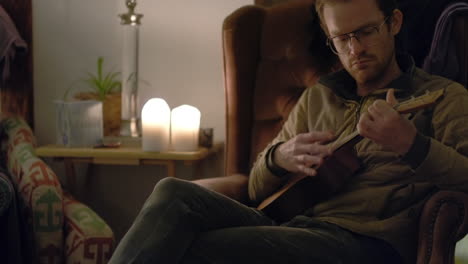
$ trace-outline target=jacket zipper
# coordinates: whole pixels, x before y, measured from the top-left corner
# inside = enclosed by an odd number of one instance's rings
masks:
[[[356,104],[358,104],[355,114],[355,122],[354,126],[353,131],[356,131],[357,129],[357,125],[359,121],[360,117],[360,114],[363,104],[365,101],[367,97],[361,97],[360,101]]]

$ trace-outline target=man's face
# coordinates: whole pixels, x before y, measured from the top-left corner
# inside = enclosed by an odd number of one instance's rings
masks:
[[[337,36],[374,26],[378,28],[377,36],[371,45],[366,45],[354,37],[350,38],[344,46],[349,48],[347,52],[337,54],[344,67],[359,85],[377,81],[384,76],[389,67],[393,57],[394,47],[394,41],[395,29],[391,29],[387,23],[382,23],[385,19],[383,12],[380,10],[375,0],[354,0],[330,5],[325,5],[323,11],[323,19],[328,32],[329,37]]]

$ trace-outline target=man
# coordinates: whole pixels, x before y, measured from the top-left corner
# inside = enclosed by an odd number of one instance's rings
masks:
[[[191,183],[174,179],[166,179],[159,182],[131,228],[119,245],[110,263],[370,263],[415,263],[418,215],[427,196],[437,188],[468,191],[468,181],[464,178],[468,173],[468,126],[468,94],[463,86],[440,77],[431,76],[416,68],[409,56],[396,56],[394,39],[402,24],[403,15],[391,0],[317,0],[315,4],[324,30],[328,36],[328,44],[342,62],[344,70],[322,78],[317,85],[306,89],[279,134],[259,156],[249,177],[249,195],[254,202],[259,203],[278,189],[291,175],[302,174],[314,177],[318,168],[331,153],[331,143],[343,139],[357,129],[364,139],[354,147],[363,168],[352,176],[340,192],[285,223],[277,223],[256,209],[248,207]],[[444,91],[443,99],[434,106],[408,115],[400,115],[393,108],[399,99],[422,94],[427,90],[435,91],[440,89]]]

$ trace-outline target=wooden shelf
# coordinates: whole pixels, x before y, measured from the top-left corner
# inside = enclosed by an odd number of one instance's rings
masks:
[[[197,164],[211,155],[220,151],[223,147],[223,143],[216,143],[210,148],[206,148],[200,147],[197,151],[187,152],[165,151],[167,152],[150,152],[144,151],[139,147],[97,148],[82,148],[68,147],[57,145],[46,145],[35,148],[35,154],[39,157],[63,160],[66,168],[67,181],[72,189],[75,185],[76,179],[74,164],[79,163],[114,165],[161,165],[167,167],[167,175],[170,177],[176,177],[175,165],[176,161],[183,161],[185,165],[190,165]]]
[[[90,158],[98,160],[157,160],[195,161],[201,160],[213,153],[219,151],[222,147],[223,143],[215,143],[212,148],[206,148],[200,147],[197,151],[187,152],[178,152],[174,151],[160,152],[148,152],[144,151],[140,148],[136,147],[101,148],[80,148],[68,147],[57,145],[47,145],[36,148],[35,152],[37,156],[42,157],[71,158]]]

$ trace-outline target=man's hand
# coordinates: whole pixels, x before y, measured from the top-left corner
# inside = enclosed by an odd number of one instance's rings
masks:
[[[322,164],[325,157],[331,154],[331,148],[327,146],[322,145],[334,139],[336,137],[330,132],[310,132],[306,133],[300,134],[293,138],[282,144],[275,150],[274,157],[274,162],[279,166],[293,173],[302,173],[309,176],[315,176],[317,173],[316,169]]]
[[[370,139],[376,143],[385,147],[396,153],[403,155],[407,153],[413,143],[417,130],[414,125],[392,108],[397,104],[393,89],[389,89],[387,93],[386,100],[376,100],[368,109],[367,113],[362,114],[357,126],[360,135]]]

